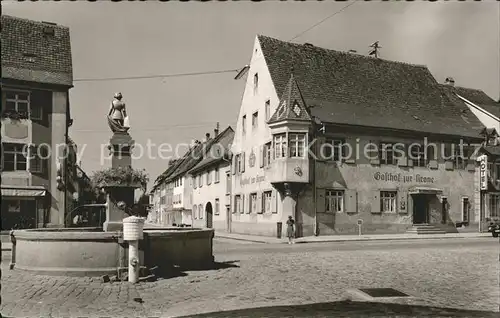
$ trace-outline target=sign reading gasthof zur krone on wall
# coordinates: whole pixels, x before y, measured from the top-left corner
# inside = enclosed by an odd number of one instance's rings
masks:
[[[487,190],[488,186],[487,168],[488,166],[487,160],[487,156],[485,155],[481,155],[483,156],[478,157],[477,161],[478,160],[480,164],[479,170],[480,186],[480,190]]]

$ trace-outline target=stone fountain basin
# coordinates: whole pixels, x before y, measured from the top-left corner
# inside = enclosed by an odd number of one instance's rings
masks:
[[[100,228],[45,228],[37,229],[17,230],[13,232],[15,239],[15,244],[13,245],[14,269],[29,271],[38,274],[64,276],[87,276],[92,277],[104,275],[116,275],[120,269],[125,269],[128,265],[128,243],[123,241],[122,232],[105,232]],[[173,266],[186,269],[201,268],[211,265],[214,259],[212,246],[213,230],[209,229],[174,228],[145,228],[144,233],[144,239],[140,241],[141,266],[152,267],[169,268]]]

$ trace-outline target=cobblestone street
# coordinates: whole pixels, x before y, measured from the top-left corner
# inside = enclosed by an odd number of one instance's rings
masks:
[[[236,243],[220,240],[214,243],[216,260],[221,263],[221,269],[202,271],[191,271],[177,277],[133,285],[126,283],[101,283],[92,279],[35,276],[17,271],[8,271],[8,260],[2,260],[2,317],[170,317],[253,307],[303,304],[338,301],[346,289],[369,287],[393,287],[413,296],[425,299],[430,306],[459,308],[471,310],[498,311],[499,290],[498,273],[498,239],[469,239],[450,242],[427,240],[420,242],[387,242],[298,244],[294,245],[272,245]]]

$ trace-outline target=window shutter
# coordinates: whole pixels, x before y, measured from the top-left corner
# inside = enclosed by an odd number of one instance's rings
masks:
[[[241,196],[241,209],[240,213],[242,213],[242,215],[245,211],[245,196],[243,193]]]
[[[396,147],[397,150],[401,150],[402,151],[397,151],[395,152],[395,156],[397,156],[398,163],[398,167],[399,166],[405,167],[408,166],[408,158],[407,153],[408,149],[407,149],[406,145],[402,147]]]
[[[345,160],[342,160],[348,163],[356,163],[356,138],[354,137],[349,137],[345,139],[346,146],[342,146],[342,154],[346,156]],[[349,153],[349,148],[351,151],[350,155]]]
[[[380,160],[379,155],[374,147],[370,147],[370,153],[369,155],[371,159],[370,160],[370,164],[374,165],[378,165],[380,164]],[[376,144],[378,145],[379,144],[375,142],[377,141],[371,140],[368,142],[373,145]]]
[[[271,212],[273,213],[277,213],[277,194],[276,190],[272,190],[271,201]]]
[[[266,146],[262,145],[260,148],[260,157],[259,155],[260,161],[260,168],[263,168],[264,166],[265,159],[264,156],[264,147]]]
[[[236,155],[232,157],[232,173],[233,175],[236,174],[237,165],[237,161],[236,160],[237,156]]]
[[[326,196],[325,189],[321,189],[317,188],[316,191],[316,212],[319,213],[324,213],[326,210],[326,199],[325,194]]]
[[[233,210],[232,213],[236,213],[237,209],[236,207],[237,203],[237,199],[235,195],[234,198],[232,206]]]
[[[399,213],[407,213],[408,211],[408,192],[406,191],[398,191],[397,196],[397,200],[396,204],[398,205],[397,209]]]
[[[261,213],[263,212],[262,203],[263,202],[262,198],[263,194],[261,193],[257,193],[256,211],[256,213]]]
[[[378,190],[374,190],[373,192],[372,190],[371,207],[371,212],[374,213],[380,213],[380,191]]]
[[[248,196],[249,200],[248,198],[248,210],[246,211],[247,213],[248,214],[252,212],[252,196],[250,193]]]
[[[356,190],[347,189],[349,190],[345,190],[345,199],[344,197],[345,203],[345,212],[352,213],[357,213],[357,194]]]
[[[245,152],[242,152],[241,155],[241,172],[245,172],[245,167],[246,163],[245,162]]]

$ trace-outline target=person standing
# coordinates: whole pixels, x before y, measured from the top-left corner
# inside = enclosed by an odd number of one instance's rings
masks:
[[[291,215],[290,215],[286,223],[287,225],[287,230],[288,244],[294,244],[295,230],[295,221]]]

